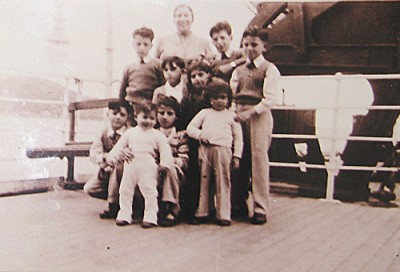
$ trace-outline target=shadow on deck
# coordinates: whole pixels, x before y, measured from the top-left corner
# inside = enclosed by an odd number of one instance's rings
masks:
[[[81,191],[55,190],[51,192],[0,198],[2,221],[0,228],[2,235],[0,243],[0,271],[319,271],[400,271],[400,209],[372,207],[365,203],[346,203],[336,204],[324,203],[315,199],[297,197],[295,198],[272,194],[271,209],[267,224],[263,226],[255,226],[245,222],[233,222],[232,226],[224,228],[214,225],[193,226],[184,223],[172,228],[141,229],[139,225],[116,227],[114,220],[99,220],[98,213],[107,205],[103,201],[88,197]]]

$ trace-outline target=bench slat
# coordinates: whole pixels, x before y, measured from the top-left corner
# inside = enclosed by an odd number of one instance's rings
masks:
[[[44,147],[28,149],[26,150],[26,154],[28,158],[42,158],[57,157],[61,158],[68,157],[77,157],[75,156],[84,157],[88,157],[91,145],[89,144],[71,144],[62,146],[54,147]]]

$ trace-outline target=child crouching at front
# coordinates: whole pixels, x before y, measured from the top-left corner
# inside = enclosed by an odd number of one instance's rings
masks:
[[[194,218],[190,223],[196,224],[206,222],[209,216],[210,209],[209,204],[213,202],[215,189],[215,202],[217,224],[221,226],[229,226],[231,223],[231,204],[230,200],[231,186],[230,178],[231,166],[238,169],[243,147],[241,124],[235,121],[236,114],[228,109],[232,101],[232,92],[229,84],[221,79],[215,79],[209,83],[206,87],[207,94],[210,98],[211,108],[204,109],[199,112],[188,125],[187,132],[190,137],[197,139],[200,143],[198,155],[201,175],[199,204]],[[215,186],[210,182],[215,181]]]
[[[157,198],[158,194],[157,187],[158,172],[165,172],[173,167],[173,158],[171,150],[166,137],[159,131],[153,128],[156,123],[156,106],[149,104],[138,104],[135,108],[135,118],[138,126],[129,129],[124,133],[119,141],[110,152],[106,160],[109,165],[114,166],[124,157],[124,150],[127,146],[134,158],[125,161],[123,174],[119,191],[120,197],[120,210],[117,217],[116,224],[119,226],[124,226],[132,223],[132,201],[136,185],[138,185],[145,201],[144,214],[143,220],[141,226],[144,228],[149,228],[157,226],[157,219],[158,207]],[[157,162],[158,155],[160,160],[159,166]]]
[[[165,227],[174,226],[177,222],[178,217],[180,210],[180,189],[185,179],[185,171],[188,165],[189,155],[188,137],[184,131],[176,131],[175,122],[179,119],[180,111],[180,106],[177,100],[171,96],[163,96],[158,100],[157,109],[157,120],[159,125],[159,129],[167,138],[174,157],[174,167],[167,172],[165,176],[161,176],[160,185],[162,189],[161,192],[161,202],[159,224]]]

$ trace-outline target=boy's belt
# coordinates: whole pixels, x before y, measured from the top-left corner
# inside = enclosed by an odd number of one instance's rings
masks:
[[[236,104],[253,105],[257,105],[261,100],[262,99],[257,97],[246,95],[241,95],[240,93],[236,95],[235,95],[234,99],[236,103]]]

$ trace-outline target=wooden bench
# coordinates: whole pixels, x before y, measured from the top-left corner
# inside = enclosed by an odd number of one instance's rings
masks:
[[[66,158],[68,163],[66,184],[65,187],[73,187],[73,184],[76,183],[74,175],[74,167],[75,157],[88,157],[91,145],[91,142],[75,142],[76,126],[76,112],[79,110],[86,110],[93,109],[106,108],[109,102],[119,100],[116,98],[111,98],[109,99],[89,100],[78,102],[74,102],[69,104],[68,108],[69,116],[69,141],[62,146],[48,147],[37,147],[26,150],[26,156],[29,158],[44,158],[57,157],[61,159]]]

